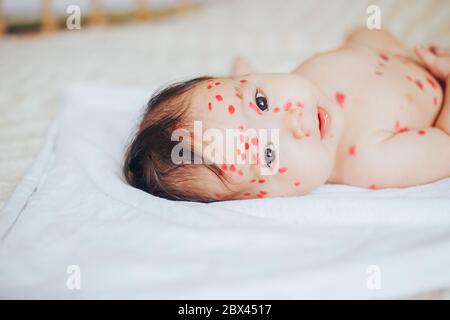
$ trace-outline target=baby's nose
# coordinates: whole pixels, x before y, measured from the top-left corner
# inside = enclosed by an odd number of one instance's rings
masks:
[[[305,134],[303,124],[303,113],[301,110],[297,109],[293,109],[288,112],[287,118],[289,130],[292,132],[294,138],[296,139],[300,139],[305,136]]]

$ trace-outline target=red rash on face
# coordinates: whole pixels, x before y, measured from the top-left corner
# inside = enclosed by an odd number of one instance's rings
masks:
[[[220,95],[216,95],[215,97],[218,102],[219,100],[219,102],[223,100],[223,97]]]
[[[294,186],[296,187],[300,186],[300,182],[294,182]]]
[[[263,115],[263,113],[251,100],[249,103],[249,107],[259,115]]]
[[[436,83],[432,78],[428,77],[427,76],[427,80],[430,85],[435,89],[437,88],[437,84]]]
[[[208,110],[210,110],[211,112],[212,108],[212,103],[210,102],[208,102]]]
[[[387,61],[389,61],[389,57],[386,55],[382,53],[380,53],[379,56],[382,60]]]
[[[235,110],[235,107],[233,105],[229,105],[228,110],[228,111],[230,114],[234,114]]]
[[[376,190],[377,189],[376,185],[372,184],[373,185],[369,185],[368,188],[372,190]]]
[[[355,156],[356,154],[356,145],[353,145],[349,147],[348,152],[349,156]]]
[[[221,82],[216,82],[215,85],[217,86],[221,85]]]
[[[212,87],[213,86],[209,85],[208,84],[207,89],[211,89]]]
[[[255,183],[256,181],[256,179],[252,179],[251,178],[250,183]]]
[[[344,94],[340,92],[338,92],[335,94],[335,98],[337,102],[340,107],[344,107],[345,99],[346,98]]]
[[[262,190],[261,191],[260,189],[259,194],[263,195],[267,195],[267,192]]]
[[[260,179],[259,178],[258,183],[261,184],[265,183],[265,179]]]
[[[396,133],[400,133],[409,131],[410,130],[406,127],[401,127],[400,122],[398,121],[396,121],[395,127],[395,131]]]
[[[421,135],[425,135],[426,133],[426,131],[424,130],[418,130],[418,134]]]
[[[243,79],[239,81],[241,82],[239,83],[246,83],[248,81],[244,79]]]
[[[284,111],[289,111],[290,107],[291,109],[292,103],[289,99],[284,105],[283,107]]]
[[[286,167],[281,167],[283,168],[279,168],[278,172],[281,174],[285,173],[286,171],[287,173],[288,168]]]
[[[281,109],[279,107],[275,107],[273,110],[274,113],[278,113]]]

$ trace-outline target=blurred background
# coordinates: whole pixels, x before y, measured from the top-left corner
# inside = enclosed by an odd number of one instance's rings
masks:
[[[338,46],[351,28],[366,24],[368,5],[379,5],[381,16],[381,27],[391,31],[410,47],[417,43],[432,43],[450,47],[450,0],[249,0],[0,0],[0,210],[34,160],[45,139],[48,128],[57,111],[64,88],[72,82],[109,83],[148,89],[150,97],[153,89],[169,81],[206,74],[216,76],[227,74],[234,57],[238,54],[250,60],[258,72],[288,72],[312,54]],[[67,29],[68,7],[74,5],[80,10],[80,27],[71,30]],[[434,297],[439,297],[442,292],[433,292]]]

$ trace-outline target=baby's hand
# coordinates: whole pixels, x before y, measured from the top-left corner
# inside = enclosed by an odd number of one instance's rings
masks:
[[[445,81],[450,78],[450,50],[448,50],[434,46],[431,46],[427,48],[417,45],[415,48],[415,52],[418,57],[432,74],[439,79]]]

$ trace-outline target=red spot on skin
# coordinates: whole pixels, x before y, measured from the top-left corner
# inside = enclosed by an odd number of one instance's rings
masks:
[[[221,82],[216,82],[215,85],[217,86],[221,85]]]
[[[257,197],[260,198],[264,198],[265,196],[266,195],[258,194],[257,193]]]
[[[243,131],[244,130],[244,126],[241,125],[238,127],[239,131]]]
[[[289,99],[284,105],[283,107],[284,111],[289,111],[290,107],[291,109],[292,103]]]
[[[252,179],[251,178],[250,183],[255,183],[256,181],[256,179]]]
[[[413,80],[411,76],[408,75],[404,77],[409,81],[412,81]]]
[[[229,168],[231,172],[235,172],[236,170],[236,168],[234,164],[231,164]]]
[[[381,62],[378,64],[380,67],[385,67],[385,64]]]
[[[343,93],[339,92],[338,91],[335,95],[335,98],[337,102],[340,107],[344,107],[345,99],[345,95]]]
[[[273,110],[274,113],[278,113],[281,109],[279,107],[275,107]]]
[[[296,107],[303,109],[304,107],[304,105],[299,101],[297,102],[296,102],[295,106],[296,104]]]
[[[375,75],[380,76],[384,75],[383,74],[383,72],[377,71],[376,70]]]
[[[372,184],[373,185],[369,185],[368,188],[372,190],[376,190],[377,189],[376,185]]]
[[[348,152],[349,156],[355,156],[356,154],[356,145],[351,145],[348,150]]]
[[[395,127],[395,131],[396,133],[400,133],[409,131],[410,130],[406,127],[401,127],[400,122],[398,121],[396,121]]]
[[[241,82],[239,83],[246,83],[248,81],[244,79],[243,79],[239,81]]]
[[[214,196],[217,198],[221,198],[221,195],[218,193],[214,193]]]
[[[241,99],[243,99],[242,95],[238,92],[236,92],[235,96],[239,99],[243,100]]]
[[[249,148],[249,144],[247,141],[245,144],[245,150],[248,150]]]
[[[259,115],[263,115],[263,113],[251,100],[249,103],[249,107],[253,110]]]
[[[210,110],[211,112],[212,108],[212,103],[210,102],[208,102],[208,110]]]
[[[239,177],[240,176],[243,176],[243,171],[240,169],[238,172]]]
[[[226,171],[228,167],[227,166],[226,164],[222,164],[221,167],[222,170],[225,171]]]
[[[259,193],[260,194],[264,196],[265,195],[267,195],[267,192],[263,190],[260,190]]]
[[[235,110],[235,107],[233,105],[229,105],[228,110],[228,111],[230,114],[234,114]]]
[[[281,174],[285,173],[286,171],[287,173],[288,168],[286,167],[281,167],[283,168],[279,168],[278,172]]]
[[[260,179],[259,178],[258,183],[261,184],[265,183],[265,179]]]
[[[428,77],[427,76],[427,80],[430,85],[435,89],[437,88],[437,84],[436,83],[432,78]]]
[[[216,95],[215,97],[218,102],[219,100],[219,102],[223,100],[223,97],[220,95]]]
[[[426,133],[426,131],[424,130],[418,130],[418,134],[421,135],[425,135]]]
[[[415,83],[418,87],[419,89],[423,91],[424,88],[423,85],[420,80],[416,79],[415,82]]]
[[[252,194],[249,192],[244,192],[243,195],[245,196],[249,196]]]
[[[310,137],[311,135],[310,131],[307,131],[304,133],[306,137]]]
[[[300,182],[294,182],[294,186],[296,187],[300,186]]]
[[[245,161],[246,159],[246,154],[244,153],[241,154],[241,159]]]
[[[207,82],[213,82],[215,80],[211,79],[208,79]]]
[[[258,146],[258,138],[257,137],[253,137],[251,140],[251,143],[256,146],[257,144]]]
[[[212,87],[213,86],[209,85],[208,84],[207,89],[211,89]]]
[[[385,61],[389,61],[389,57],[385,54],[384,53],[380,53],[379,56],[381,59]]]
[[[438,105],[438,101],[437,97],[434,97],[433,99],[433,103],[434,105]]]

